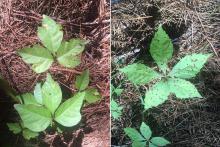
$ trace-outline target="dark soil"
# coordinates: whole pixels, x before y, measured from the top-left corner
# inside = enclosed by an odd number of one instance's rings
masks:
[[[32,91],[36,83],[44,80],[46,74],[36,74],[31,70],[29,65],[25,64],[22,60],[16,53],[16,51],[27,45],[32,45],[40,42],[36,35],[37,27],[41,22],[42,16],[44,14],[50,16],[62,25],[64,29],[64,39],[77,38],[82,38],[90,41],[82,55],[82,62],[80,66],[75,69],[69,69],[62,67],[56,63],[51,67],[49,71],[60,84],[66,93],[74,93],[75,91],[74,87],[72,86],[77,74],[86,69],[89,69],[91,81],[90,86],[95,87],[98,89],[102,96],[102,102],[84,107],[82,111],[83,119],[80,125],[65,134],[57,135],[52,132],[48,134],[41,134],[39,138],[28,141],[23,140],[21,135],[13,135],[7,128],[6,123],[16,121],[18,115],[14,112],[13,105],[14,104],[5,94],[1,94],[2,98],[0,102],[1,110],[0,125],[1,131],[0,138],[0,146],[14,146],[18,147],[33,146],[41,146],[68,147],[72,146],[76,147],[81,146],[99,146],[108,146],[109,142],[109,128],[105,128],[109,123],[109,66],[109,58],[110,54],[109,47],[109,39],[110,29],[109,25],[110,21],[109,8],[110,4],[109,1],[101,0],[84,0],[80,1],[74,0],[50,0],[52,1],[42,0],[27,1],[21,0],[4,0],[0,2],[0,74],[18,94]]]
[[[220,76],[219,43],[220,39],[219,32],[219,19],[220,13],[218,8],[215,8],[220,4],[216,1],[207,1],[193,0],[189,6],[188,2],[170,0],[166,1],[154,0],[150,1],[144,0],[136,1],[134,0],[126,1],[121,0],[120,3],[115,3],[112,8],[112,84],[116,87],[120,85],[124,90],[121,96],[113,97],[118,103],[124,107],[122,115],[120,119],[112,122],[112,146],[131,146],[131,140],[124,133],[123,128],[128,127],[139,128],[142,121],[146,122],[152,128],[154,136],[163,136],[172,142],[171,147],[216,147],[220,146],[220,119],[219,115],[220,105],[220,94],[219,90],[220,86],[219,78]],[[159,24],[163,24],[164,28],[172,40],[174,45],[174,57],[169,64],[172,67],[179,59],[187,54],[195,53],[213,53],[213,57],[208,62],[198,76],[190,82],[195,84],[197,88],[204,98],[199,100],[180,101],[171,96],[166,103],[148,111],[143,114],[144,109],[140,99],[144,97],[146,87],[151,85],[142,86],[137,88],[126,79],[123,75],[118,72],[118,68],[124,67],[125,65],[137,62],[143,63],[152,67],[156,67],[149,53],[149,46],[154,33]],[[134,52],[137,48],[141,51]],[[205,11],[207,15],[203,15]]]

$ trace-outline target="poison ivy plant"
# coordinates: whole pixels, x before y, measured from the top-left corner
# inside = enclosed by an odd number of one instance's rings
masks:
[[[56,23],[54,20],[49,17],[45,15],[43,15],[42,26],[38,27],[38,31],[37,34],[39,38],[41,41],[42,45],[37,44],[31,47],[26,47],[17,52],[19,53],[19,54],[26,63],[31,64],[32,64],[32,68],[36,73],[40,73],[44,72],[49,69],[53,62],[57,59],[58,63],[65,67],[72,68],[80,64],[80,55],[82,51],[83,51],[85,47],[86,41],[78,39],[72,39],[68,41],[63,41],[63,33],[61,25]]]
[[[119,70],[127,76],[130,81],[137,85],[142,85],[147,84],[153,81],[157,82],[146,92],[145,97],[145,109],[147,109],[158,106],[167,100],[170,94],[175,94],[177,98],[181,99],[196,98],[202,98],[202,97],[193,84],[186,80],[196,76],[204,65],[208,59],[212,54],[195,54],[187,55],[180,60],[172,69],[171,72],[168,66],[168,61],[172,58],[173,50],[173,45],[171,40],[163,29],[161,25],[160,25],[157,31],[154,36],[150,45],[150,53],[153,58],[157,64],[162,73],[159,73],[147,66],[143,64],[139,63],[135,63],[127,66]]]
[[[124,128],[125,134],[129,136],[129,137],[132,141],[132,147],[146,147],[146,145],[147,143],[149,147],[162,147],[167,145],[171,143],[170,142],[164,138],[162,137],[152,137],[152,132],[149,126],[147,125],[143,122],[142,123],[140,127],[140,134],[136,129],[132,128]]]
[[[81,119],[81,115],[80,111],[84,100],[87,93],[82,91],[76,93],[75,95],[63,102],[62,101],[62,94],[61,89],[58,83],[53,80],[50,74],[47,74],[46,81],[42,85],[39,83],[35,86],[34,94],[30,93],[26,93],[16,97],[20,100],[20,104],[15,104],[14,106],[20,117],[22,121],[22,126],[17,123],[9,123],[7,127],[16,134],[22,132],[24,137],[27,139],[37,136],[38,132],[46,130],[49,126],[54,127],[56,123],[66,127],[71,127],[77,125]]]
[[[85,92],[85,98],[86,102],[90,104],[90,103],[94,103],[100,100],[101,98],[101,96],[97,89],[88,87],[89,85],[89,70],[84,70],[86,71],[82,72],[82,74],[76,77],[75,87],[76,87],[78,91],[83,92]]]
[[[113,99],[113,95],[114,93],[118,96],[120,96],[123,91],[123,89],[117,88],[115,88],[112,84],[111,87],[111,103],[110,101],[111,105],[111,115],[113,118],[113,119],[117,120],[121,117],[122,113],[123,106],[122,108],[122,106],[118,106],[120,105]]]

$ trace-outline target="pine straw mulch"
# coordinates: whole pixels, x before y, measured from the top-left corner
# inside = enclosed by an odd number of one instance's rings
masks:
[[[83,109],[83,116],[88,131],[85,133],[84,128],[80,128],[76,137],[83,134],[83,137],[79,137],[78,142],[81,138],[82,146],[108,146],[109,142],[109,75],[110,69],[109,62],[110,52],[109,48],[110,30],[109,26],[110,22],[109,1],[101,0],[49,0],[1,0],[0,5],[0,73],[4,79],[6,79],[12,87],[16,90],[18,94],[26,92],[32,91],[36,83],[44,80],[46,74],[36,74],[31,70],[29,65],[25,64],[22,60],[16,53],[16,51],[26,46],[40,42],[36,34],[38,25],[39,27],[43,14],[50,16],[62,25],[64,29],[64,39],[77,38],[85,39],[90,41],[82,55],[82,62],[80,66],[74,69],[69,69],[62,67],[56,63],[51,67],[49,71],[58,82],[64,87],[72,92],[76,91],[72,85],[76,75],[81,73],[84,69],[89,69],[90,73],[91,82],[90,86],[97,87],[102,96],[102,101],[97,104],[90,105],[84,108]],[[67,142],[63,141],[59,146],[73,146],[74,139]],[[53,146],[53,141],[56,136],[46,136],[47,143]]]
[[[194,0],[190,1],[162,0],[137,0],[123,1],[119,3],[112,5],[112,59],[117,59],[123,55],[128,54],[120,65],[112,61],[113,81],[114,86],[121,84],[121,88],[124,88],[122,95],[116,99],[118,103],[124,107],[121,119],[112,123],[112,145],[130,145],[131,142],[123,131],[123,127],[134,127],[138,128],[143,120],[151,126],[155,135],[160,135],[164,136],[172,142],[172,147],[204,147],[211,146],[216,147],[220,146],[220,119],[219,115],[220,107],[220,91],[220,37],[220,12],[218,0]],[[213,55],[201,72],[196,78],[191,80],[205,98],[197,100],[182,101],[176,100],[172,95],[166,103],[154,109],[149,110],[144,114],[141,112],[144,110],[139,98],[144,94],[149,85],[137,88],[128,81],[122,82],[125,77],[118,73],[118,68],[134,62],[133,57],[136,61],[140,61],[154,68],[155,64],[152,60],[148,52],[150,42],[157,26],[162,23],[164,28],[174,42],[174,57],[170,63],[171,68],[179,59],[187,54],[196,53],[212,53]],[[134,53],[133,50],[140,48],[140,52]],[[130,54],[132,51],[134,54]]]

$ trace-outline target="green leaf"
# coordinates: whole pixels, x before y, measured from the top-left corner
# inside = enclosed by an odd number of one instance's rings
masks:
[[[133,141],[144,141],[145,140],[142,136],[136,129],[132,128],[124,128],[125,134],[129,136],[129,138]]]
[[[72,56],[74,57],[70,56],[66,56],[65,58],[58,58],[58,61],[62,66],[70,68],[73,68],[77,66],[81,63],[81,59],[80,56]]]
[[[151,139],[151,143],[155,144],[153,145],[161,146],[165,146],[171,143],[169,141],[162,137],[154,137]]]
[[[38,102],[36,103],[43,104],[43,100],[42,93],[41,84],[39,83],[37,83],[34,90],[34,94],[35,100]]]
[[[132,147],[146,147],[146,141],[135,141],[132,143]]]
[[[177,63],[169,74],[169,76],[174,77],[180,78],[187,79],[194,77],[199,73],[202,67],[203,67],[207,60],[211,55],[212,54],[191,54],[193,55],[188,55],[183,58]]]
[[[117,96],[120,96],[123,91],[123,89],[117,88],[113,91],[115,92]]]
[[[90,103],[94,103],[100,100],[101,98],[101,96],[97,89],[93,88],[85,90],[85,98],[86,102]]]
[[[155,145],[150,142],[149,143],[149,147],[159,147]]]
[[[55,53],[59,48],[61,44],[63,37],[63,33],[61,29],[62,29],[61,25],[57,24],[54,20],[49,17],[45,15],[43,15],[42,26],[43,27],[38,27],[38,36],[42,42],[45,47],[52,53]]]
[[[174,78],[170,78],[168,81],[168,85],[170,89],[170,93],[171,92],[175,94],[177,98],[183,99],[190,98],[202,98],[202,97],[193,84],[188,81],[181,79]]]
[[[38,106],[30,104],[29,105],[15,104],[14,106],[17,111],[19,114],[23,122],[25,127],[35,132],[40,132],[46,129],[50,124],[52,120],[51,115],[49,111],[50,110],[48,110],[42,106]]]
[[[45,82],[42,87],[43,104],[49,109],[52,114],[54,114],[55,110],[57,109],[61,102],[62,98],[62,92],[60,87],[58,83],[53,80],[50,74],[47,74],[47,77]]]
[[[146,84],[155,79],[159,77],[159,74],[150,68],[144,65],[145,64],[136,63],[134,64],[132,64],[125,67],[119,70],[124,73],[125,73],[125,74],[128,78],[129,80],[135,84],[140,84],[138,85]]]
[[[140,129],[141,134],[148,140],[149,140],[152,135],[152,131],[151,131],[150,127],[143,122],[142,123]]]
[[[55,113],[55,120],[62,125],[67,127],[71,127],[79,123],[81,119],[81,115],[80,110],[82,106],[85,95],[85,92],[81,92],[79,93],[78,93],[74,96],[71,98],[67,100],[62,104],[60,106]]]
[[[113,100],[115,99],[111,99],[111,114],[114,120],[115,118],[116,120],[120,118],[122,113],[121,110],[122,112],[123,107],[118,105],[119,104],[115,101]]]
[[[160,25],[151,42],[150,47],[150,51],[151,55],[155,61],[162,71],[165,71],[167,68],[167,62],[172,58],[173,50],[173,45],[171,40],[164,30],[163,29],[161,25]]]
[[[36,101],[34,96],[32,96],[34,95],[30,93],[26,93],[19,96],[23,99],[25,105],[26,104],[33,104],[38,105],[37,101]]]
[[[11,131],[15,134],[17,134],[21,132],[22,130],[21,125],[20,127],[19,123],[7,123],[7,125],[10,131]]]
[[[89,83],[89,70],[88,69],[86,70],[80,75],[76,77],[76,81],[75,85],[77,89],[81,91],[84,90],[88,87]]]
[[[44,72],[48,69],[49,69],[53,62],[53,58],[49,51],[42,47],[38,45],[34,45],[32,48],[29,47],[21,49],[22,50],[18,51],[19,55],[21,56],[25,63],[32,64],[32,68],[36,73],[40,73]]]
[[[23,130],[23,137],[28,140],[33,139],[31,138],[35,138],[40,134],[38,132],[34,132],[26,128],[26,129]]]
[[[85,44],[86,42],[82,40],[78,39],[73,39],[68,42],[62,42],[62,43],[57,53],[57,57],[58,57],[57,59],[60,64],[66,67],[72,68],[80,64],[81,60],[80,62],[80,56],[79,58],[80,53],[84,50],[85,46]]]
[[[170,93],[169,88],[167,84],[167,82],[161,81],[160,81],[157,83],[151,88],[146,92],[145,97],[145,109],[149,109],[153,107],[155,107],[163,103],[167,100]]]

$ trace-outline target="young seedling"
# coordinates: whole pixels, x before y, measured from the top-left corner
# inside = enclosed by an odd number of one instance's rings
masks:
[[[162,147],[167,145],[171,143],[170,142],[164,138],[162,137],[152,137],[152,132],[149,126],[147,125],[143,122],[142,123],[140,127],[140,132],[142,133],[139,133],[136,129],[132,128],[124,128],[125,134],[129,136],[129,137],[132,141],[132,147],[146,147],[146,145],[147,143],[149,147]]]
[[[97,89],[89,87],[88,88],[89,82],[89,70],[85,70],[82,74],[76,77],[75,87],[76,87],[78,91],[83,92],[85,92],[85,98],[86,102],[90,104],[93,103],[94,103],[100,100],[101,98],[101,96]]]
[[[112,84],[111,86],[111,103],[110,101],[111,105],[111,114],[114,120],[118,120],[121,116],[122,114],[121,110],[122,112],[123,107],[118,105],[118,103],[113,99],[113,95],[114,93],[118,96],[120,96],[123,91],[123,89],[117,88],[115,88]]]
[[[24,127],[22,123],[7,123],[7,125],[10,131],[11,131],[15,134],[17,134],[22,133],[23,137],[28,140],[29,140],[38,136],[39,134],[38,132],[34,132],[29,129]]]
[[[49,17],[45,15],[43,15],[42,26],[38,27],[38,31],[37,34],[39,38],[41,41],[42,45],[37,44],[32,46],[33,47],[26,47],[17,52],[19,53],[19,54],[26,63],[31,64],[32,64],[32,68],[36,73],[40,73],[44,72],[49,69],[53,62],[57,59],[58,63],[65,67],[71,68],[75,67],[80,64],[80,55],[84,49],[87,42],[83,40],[77,39],[72,39],[68,41],[63,41],[63,33],[61,25],[56,23],[54,20]]]
[[[22,95],[17,97],[21,100],[20,103],[22,104],[15,104],[14,106],[16,110],[20,116],[22,121],[23,127],[19,127],[18,123],[8,124],[10,130],[12,130],[15,134],[20,133],[23,129],[23,135],[28,133],[26,129],[28,129],[29,133],[32,132],[32,138],[34,132],[36,137],[39,132],[46,130],[50,126],[55,127],[57,123],[63,126],[68,127],[72,127],[78,124],[81,119],[81,115],[80,111],[84,101],[86,93],[84,92],[78,92],[72,97],[62,103],[62,94],[61,89],[58,83],[53,80],[50,74],[47,74],[46,80],[42,86],[40,83],[37,84],[34,91],[34,94],[28,93]]]
[[[133,84],[140,85],[147,84],[152,81],[158,81],[145,93],[145,108],[146,110],[150,108],[155,107],[165,102],[168,98],[171,93],[176,95],[176,97],[180,99],[197,98],[202,98],[202,97],[193,84],[186,80],[196,76],[200,71],[203,66],[211,55],[212,54],[195,54],[187,55],[180,60],[172,69],[171,72],[167,64],[172,57],[173,51],[173,45],[171,40],[164,30],[163,30],[162,26],[159,26],[158,30],[155,34],[150,46],[150,53],[153,58],[162,72],[161,74],[155,71],[149,67],[143,64],[139,63],[131,64],[119,70],[124,73]]]

